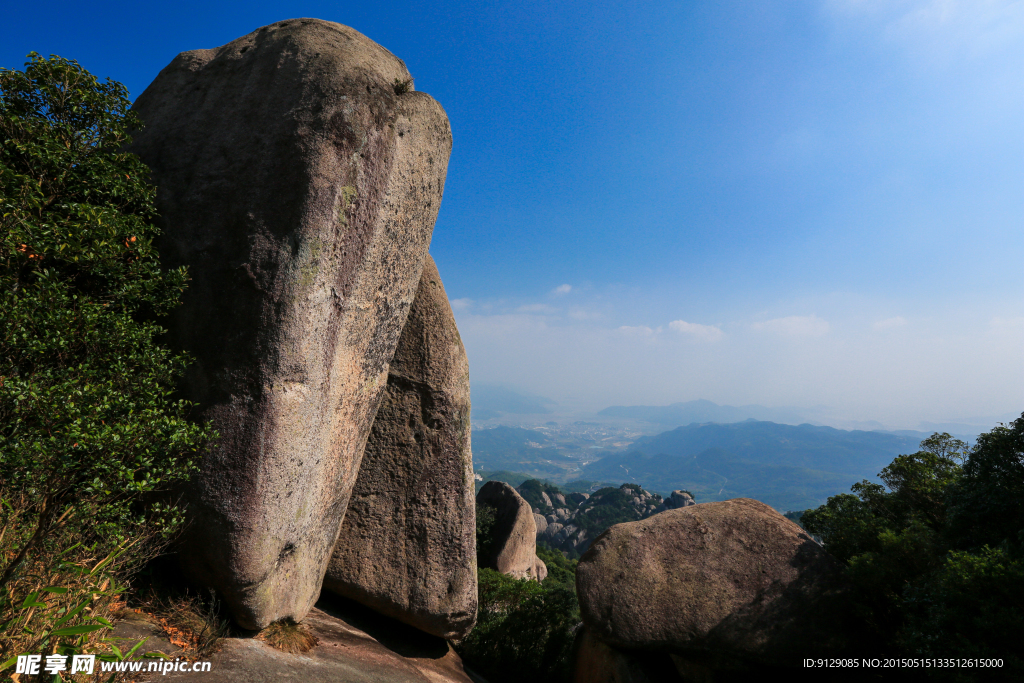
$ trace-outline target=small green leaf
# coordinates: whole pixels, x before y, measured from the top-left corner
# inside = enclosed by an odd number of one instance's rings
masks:
[[[81,625],[72,627],[54,630],[49,634],[52,636],[63,637],[61,636],[79,635],[89,633],[106,628],[106,626],[100,625]]]

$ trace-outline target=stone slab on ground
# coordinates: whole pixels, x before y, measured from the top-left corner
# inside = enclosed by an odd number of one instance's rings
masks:
[[[321,600],[302,622],[319,640],[319,644],[304,654],[291,654],[280,651],[253,637],[230,637],[222,639],[218,651],[209,656],[210,672],[170,672],[164,675],[152,674],[140,680],[193,681],[200,683],[266,683],[284,681],[300,681],[307,683],[486,683],[485,679],[466,669],[458,655],[446,641],[377,614],[351,601],[343,600]]]

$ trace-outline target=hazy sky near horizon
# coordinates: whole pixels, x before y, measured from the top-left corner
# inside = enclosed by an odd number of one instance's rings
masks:
[[[171,3],[51,2],[44,11],[23,2],[8,8],[0,34],[0,66],[20,69],[29,50],[76,59],[96,75],[122,81],[135,97],[180,50],[215,47],[274,21],[308,15],[350,25],[406,60],[418,89],[434,95],[450,116],[455,142],[432,246],[468,351],[473,382],[502,383],[580,407],[709,399],[718,403],[832,407],[839,415],[897,426],[1024,410],[1024,0],[786,0],[610,2],[196,2]]]

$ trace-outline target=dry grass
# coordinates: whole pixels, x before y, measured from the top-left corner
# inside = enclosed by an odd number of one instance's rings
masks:
[[[276,649],[293,654],[300,654],[308,651],[317,645],[319,641],[305,626],[290,619],[286,619],[273,623],[259,633],[256,638],[265,642]]]
[[[181,650],[185,658],[190,660],[205,659],[218,648],[220,640],[229,634],[230,622],[220,615],[220,606],[213,592],[206,598],[199,597],[180,587],[169,588],[158,583],[151,583],[144,591],[133,596],[131,602],[134,612],[145,614],[158,624],[173,645]]]

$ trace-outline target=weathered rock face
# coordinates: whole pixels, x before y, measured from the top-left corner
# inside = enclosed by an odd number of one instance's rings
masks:
[[[396,94],[395,82],[410,79],[402,61],[348,26],[301,18],[269,25],[219,48],[181,53],[166,67],[133,105],[145,123],[132,148],[151,168],[164,235],[159,246],[165,265],[188,265],[192,281],[170,323],[171,343],[196,357],[182,389],[220,433],[219,445],[206,456],[189,497],[194,516],[181,556],[188,574],[221,592],[239,624],[254,630],[283,617],[302,619],[318,595],[395,349],[415,294],[440,201],[451,144],[450,128],[444,110],[426,93]]]
[[[802,656],[825,656],[849,651],[855,627],[849,616],[842,570],[804,531],[768,506],[746,498],[701,504],[664,512],[644,520],[616,525],[597,538],[578,566],[576,580],[583,622],[600,640],[619,648],[668,652],[716,667],[735,667],[741,662],[798,667]]]
[[[536,563],[536,526],[530,506],[513,487],[503,482],[489,481],[480,489],[476,499],[478,505],[492,507],[495,511],[495,522],[493,532],[493,549],[489,556],[478,557],[478,565],[518,578],[535,578]]]
[[[448,300],[433,260],[428,255],[417,294],[390,367],[386,392],[370,433],[344,521],[324,582],[324,588],[437,636],[454,639],[466,636],[475,622],[477,606],[474,491],[470,442],[470,399],[468,363]]]

